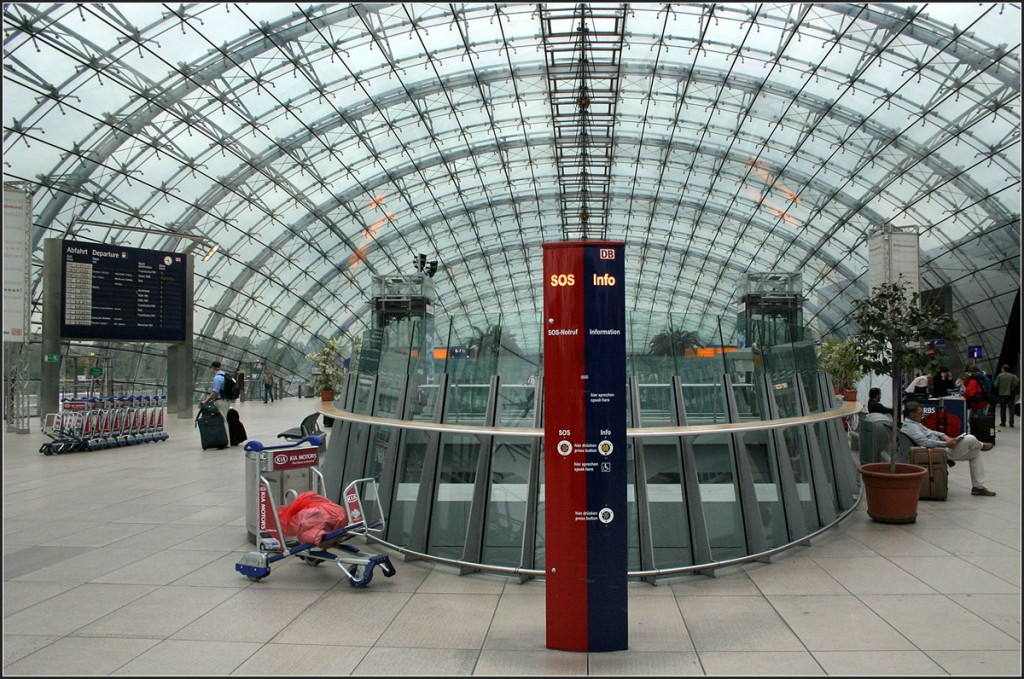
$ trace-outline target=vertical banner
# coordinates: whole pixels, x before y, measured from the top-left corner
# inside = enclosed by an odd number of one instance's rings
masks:
[[[546,616],[547,647],[558,650],[596,652],[628,649],[626,462],[626,388],[624,243],[588,241],[544,243],[544,357]]]
[[[906,281],[908,298],[919,291],[920,284],[919,263],[919,237],[915,227],[898,227],[886,226],[869,234],[867,240],[869,250],[868,254],[869,270],[869,291],[886,283],[895,283],[901,276]]]
[[[30,195],[26,191],[5,185],[3,191],[3,305],[3,342],[28,342],[30,331],[31,286],[30,279],[30,267],[32,250],[31,233],[32,207]]]

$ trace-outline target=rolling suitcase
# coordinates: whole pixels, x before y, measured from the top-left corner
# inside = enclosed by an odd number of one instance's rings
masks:
[[[238,412],[233,408],[229,408],[227,418],[227,424],[229,435],[230,445],[235,446],[247,440],[247,434],[243,424],[241,422]]]
[[[910,451],[910,463],[924,467],[928,472],[922,480],[919,500],[946,500],[948,493],[948,466],[946,449],[936,448],[912,447]]]
[[[196,419],[196,426],[199,430],[202,449],[205,450],[212,448],[221,449],[228,447],[228,436],[224,421],[220,413],[215,410],[212,412],[200,412]]]
[[[969,419],[970,433],[983,443],[990,442],[994,444],[996,438],[995,419],[995,415],[971,415]]]

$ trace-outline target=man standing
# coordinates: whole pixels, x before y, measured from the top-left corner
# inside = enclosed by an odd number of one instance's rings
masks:
[[[957,461],[968,460],[972,485],[971,495],[988,496],[996,496],[995,492],[987,489],[984,484],[985,480],[984,466],[979,452],[991,450],[994,445],[990,442],[982,443],[972,435],[966,435],[961,438],[953,438],[943,433],[929,429],[923,425],[924,411],[922,405],[916,401],[909,401],[903,406],[904,422],[900,430],[912,440],[915,445],[930,448],[947,448],[948,458]]]
[[[265,365],[263,374],[264,394],[263,402],[267,404],[268,398],[271,403],[275,400],[273,391],[274,385],[274,378],[268,366]]]
[[[1007,410],[1009,410],[1009,426],[1014,428],[1014,411],[1013,406],[1014,396],[1019,392],[1020,380],[1015,374],[1011,372],[1008,365],[1002,365],[1000,372],[993,381],[993,385],[999,406],[1000,426],[1005,428],[1007,417]]]

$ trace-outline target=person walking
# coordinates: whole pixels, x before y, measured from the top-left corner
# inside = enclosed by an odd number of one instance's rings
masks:
[[[202,403],[214,403],[224,422],[225,432],[227,435],[227,416],[232,402],[226,398],[222,398],[222,391],[224,387],[225,379],[225,374],[221,367],[221,362],[216,360],[211,363],[211,370],[213,376],[209,393],[203,398]]]
[[[1004,364],[993,382],[996,395],[996,401],[999,407],[1000,427],[1006,427],[1007,411],[1009,411],[1009,426],[1014,428],[1014,398],[1019,391],[1020,385],[1020,380],[1014,373],[1010,372],[1009,366]]]
[[[263,402],[267,404],[268,400],[272,403],[275,399],[274,394],[274,377],[269,368],[265,366],[263,374],[264,393]]]

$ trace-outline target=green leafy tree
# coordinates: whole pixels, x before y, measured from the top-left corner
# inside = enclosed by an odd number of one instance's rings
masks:
[[[661,356],[671,356],[684,357],[686,349],[692,349],[704,346],[696,333],[677,329],[666,329],[653,336],[649,342],[648,349],[650,355]]]
[[[330,391],[336,393],[344,376],[344,372],[338,362],[340,357],[339,338],[335,337],[325,343],[319,351],[307,354],[307,358],[313,361],[316,370],[311,387],[315,392]]]
[[[894,283],[887,283],[872,289],[871,295],[866,299],[856,301],[852,319],[861,329],[854,337],[854,346],[862,370],[892,376],[892,401],[898,414],[901,376],[910,371],[934,370],[937,360],[926,345],[927,340],[944,339],[949,342],[962,340],[957,321],[934,305],[921,306],[919,293],[908,294],[906,281],[901,277]],[[890,448],[890,472],[895,474],[897,429],[894,425]]]
[[[864,374],[860,361],[856,339],[852,337],[842,338],[832,337],[823,341],[819,349],[818,365],[820,369],[832,376],[836,387],[843,389],[853,389],[857,382]]]

